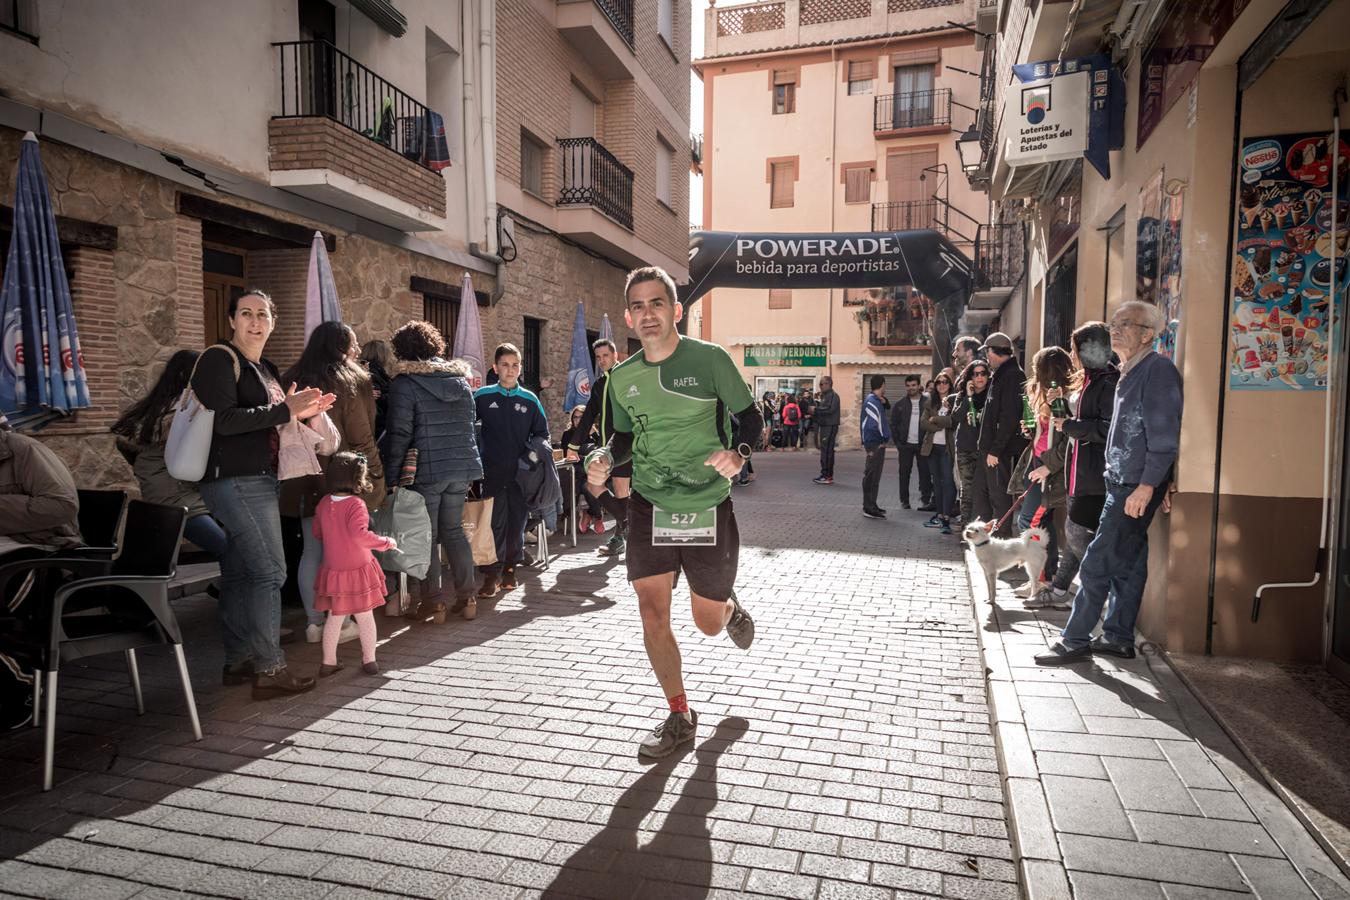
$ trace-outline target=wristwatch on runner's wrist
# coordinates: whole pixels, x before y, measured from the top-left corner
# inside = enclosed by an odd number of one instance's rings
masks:
[[[747,460],[751,457],[752,449],[749,444],[742,442],[735,448],[735,452],[743,459]]]

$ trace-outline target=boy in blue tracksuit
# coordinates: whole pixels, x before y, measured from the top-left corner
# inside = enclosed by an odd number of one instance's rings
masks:
[[[492,525],[498,562],[485,568],[485,581],[477,596],[484,598],[494,597],[500,589],[509,591],[516,587],[515,566],[523,560],[524,529],[528,512],[522,490],[517,479],[519,459],[526,453],[531,439],[542,436],[547,443],[549,434],[546,416],[537,395],[519,385],[521,357],[518,349],[508,342],[495,348],[493,369],[499,381],[475,391],[476,414],[481,427],[479,441],[484,473],[483,496],[493,498]]]
[[[870,392],[864,402],[861,418],[861,437],[866,456],[863,484],[863,513],[865,517],[875,519],[885,518],[885,510],[878,506],[877,497],[887,446],[890,441],[891,433],[886,409],[884,376],[872,375],[869,382]]]

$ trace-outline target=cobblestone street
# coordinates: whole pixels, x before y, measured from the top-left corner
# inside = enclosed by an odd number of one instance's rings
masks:
[[[380,678],[359,674],[354,643],[341,648],[349,668],[293,701],[249,702],[246,688],[222,688],[213,604],[203,595],[179,603],[206,738],[193,744],[169,654],[147,651],[140,662],[148,712],[138,718],[120,659],[108,656],[62,669],[54,791],[39,793],[39,731],[0,739],[6,773],[0,805],[0,893],[107,899],[168,893],[273,898],[395,894],[432,897],[695,897],[752,894],[793,898],[1014,897],[1017,892],[967,580],[956,541],[920,527],[922,514],[898,510],[893,457],[880,496],[892,519],[872,522],[860,517],[861,453],[841,453],[835,487],[814,486],[815,453],[760,455],[758,481],[734,494],[743,542],[738,593],[757,620],[757,641],[748,653],[695,632],[680,588],[675,617],[691,704],[701,715],[699,738],[688,753],[652,766],[638,762],[635,743],[664,713],[664,702],[646,664],[636,606],[620,564],[595,558],[593,535],[471,621],[413,625],[381,616]],[[290,645],[290,663],[305,672],[318,667],[318,646]]]

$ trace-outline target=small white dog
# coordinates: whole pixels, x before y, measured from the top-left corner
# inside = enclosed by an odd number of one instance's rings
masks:
[[[976,519],[964,527],[962,537],[972,549],[986,577],[989,602],[994,602],[997,576],[1004,571],[1019,565],[1024,568],[1028,577],[1028,583],[1014,593],[1020,597],[1031,597],[1036,588],[1046,561],[1049,535],[1045,529],[1038,527],[1030,528],[1014,539],[1004,539],[991,536],[995,524]]]

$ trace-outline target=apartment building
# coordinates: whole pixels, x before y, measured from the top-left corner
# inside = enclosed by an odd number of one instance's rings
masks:
[[[704,89],[703,228],[716,231],[853,232],[938,229],[969,256],[987,218],[988,200],[962,176],[955,138],[972,127],[980,94],[973,0],[780,0],[710,7],[704,17],[705,55],[694,63]],[[856,421],[869,376],[929,375],[948,354],[952,335],[971,324],[957,311],[943,310],[908,285],[860,290],[714,290],[696,305],[694,333],[727,346],[756,394],[816,387],[821,376],[830,374],[842,399],[844,422]],[[840,443],[857,445],[856,429],[844,428]]]
[[[525,355],[525,382],[541,389],[549,419],[559,423],[577,301],[584,303],[587,331],[596,336],[607,313],[622,357],[637,345],[623,321],[623,285],[628,270],[643,265],[661,265],[679,282],[687,279],[688,217],[688,173],[691,163],[689,108],[690,4],[685,0],[504,0],[497,4],[498,35],[495,193],[508,235],[503,239],[502,296],[493,311],[491,334],[520,343]]]
[[[141,396],[175,349],[203,346],[228,335],[228,300],[250,286],[265,289],[279,304],[279,323],[267,353],[283,369],[300,354],[306,279],[312,236],[320,231],[327,245],[344,316],[362,340],[385,337],[411,317],[427,317],[452,331],[463,274],[471,273],[484,310],[499,285],[493,186],[494,2],[485,0],[306,0],[243,0],[222,4],[148,0],[133,4],[20,0],[0,5],[0,238],[7,247],[17,154],[25,131],[37,134],[57,214],[94,406],[44,430],[40,436],[66,458],[82,486],[105,487],[133,482],[107,431],[119,410]]]
[[[987,188],[1010,229],[1025,234],[1026,274],[1006,278],[1002,295],[989,292],[1001,329],[1021,336],[1027,353],[1063,341],[1075,323],[1108,318],[1125,298],[1158,303],[1170,324],[1157,349],[1171,355],[1183,374],[1186,397],[1172,511],[1153,523],[1149,587],[1138,627],[1147,637],[1173,652],[1324,664],[1345,679],[1350,669],[1350,550],[1344,326],[1346,209],[1350,208],[1350,146],[1332,136],[1349,108],[1342,88],[1350,78],[1350,0],[1314,4],[1231,0],[1202,4],[1163,2],[1077,4],[1016,0],[981,6],[977,27],[988,33],[978,153],[968,169],[973,184]],[[1089,129],[1088,147],[1074,157],[1046,160],[1010,158],[1027,84],[1070,78],[1085,67],[1093,73],[1091,104],[1103,100],[1120,128]]]

